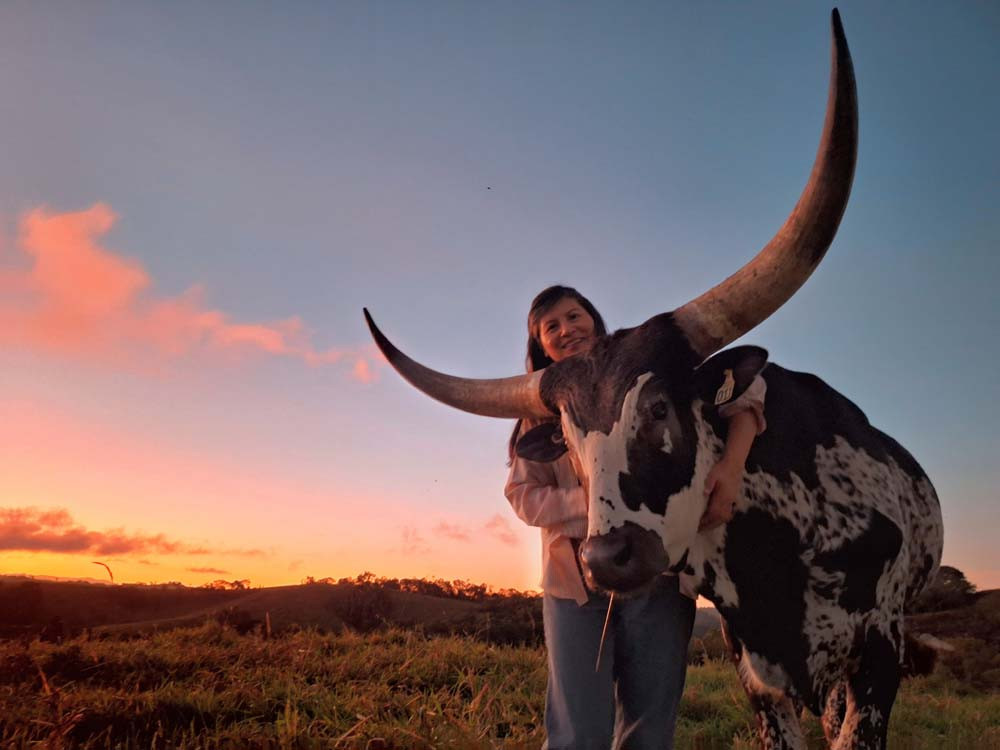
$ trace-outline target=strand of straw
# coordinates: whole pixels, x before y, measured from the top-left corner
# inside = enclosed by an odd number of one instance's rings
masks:
[[[611,615],[614,598],[614,592],[609,597],[609,604],[605,620],[602,631],[597,658],[595,665],[595,673],[599,671],[606,634]]]

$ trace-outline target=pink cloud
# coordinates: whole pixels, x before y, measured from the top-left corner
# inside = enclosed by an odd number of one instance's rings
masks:
[[[442,520],[433,527],[432,532],[435,536],[449,539],[454,541],[467,542],[488,537],[492,537],[506,545],[515,546],[519,544],[519,540],[507,520],[498,513],[488,520],[477,530],[471,529],[463,525]]]
[[[362,358],[356,360],[353,370],[354,377],[359,381],[365,383],[372,383],[375,379],[375,374],[369,361]]]
[[[43,510],[33,507],[0,508],[0,550],[42,552],[73,554],[89,553],[103,556],[140,554],[195,555],[217,554],[259,556],[263,554],[260,550],[211,550],[168,539],[162,534],[155,535],[128,533],[121,529],[94,531],[78,525],[65,509]]]
[[[508,521],[498,513],[485,523],[484,528],[489,534],[503,543],[510,546],[516,546],[519,541]]]
[[[316,350],[304,322],[295,316],[282,320],[256,323],[232,320],[229,315],[206,304],[204,290],[195,283],[183,294],[171,297],[155,294],[151,277],[139,262],[107,249],[100,239],[111,230],[117,218],[108,205],[97,203],[85,211],[57,214],[40,207],[22,216],[15,246],[10,247],[3,237],[0,242],[0,343],[116,364],[147,360],[151,354],[167,359],[208,352],[238,352],[294,357],[313,365],[351,362],[350,375],[363,382],[372,382],[379,361],[370,348]]]
[[[433,534],[458,541],[470,541],[471,537],[469,531],[458,524],[454,524],[442,521],[435,526],[433,530]]]
[[[425,555],[430,553],[431,549],[423,537],[417,529],[411,526],[404,526],[401,533],[402,549],[403,554],[408,555]]]

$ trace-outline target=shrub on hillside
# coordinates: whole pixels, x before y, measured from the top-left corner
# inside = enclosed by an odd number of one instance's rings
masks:
[[[938,570],[933,580],[915,601],[909,606],[908,611],[912,613],[934,612],[966,606],[974,600],[975,586],[968,581],[963,572],[956,568],[943,565]]]
[[[495,599],[485,602],[476,613],[457,620],[424,626],[424,632],[429,635],[459,635],[472,637],[479,641],[498,645],[539,646],[544,642],[541,598],[529,596],[510,596],[503,599]]]
[[[392,604],[389,593],[380,586],[372,584],[350,585],[345,597],[338,597],[331,605],[333,610],[347,626],[358,632],[367,633],[385,626],[390,621],[392,613]]]
[[[241,635],[246,635],[258,628],[263,628],[263,622],[247,611],[234,606],[223,609],[215,615],[215,620],[220,624],[231,628]]]

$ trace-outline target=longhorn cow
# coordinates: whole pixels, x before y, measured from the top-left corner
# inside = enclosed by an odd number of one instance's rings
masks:
[[[641,590],[665,571],[690,577],[698,592],[712,601],[722,616],[725,635],[767,748],[805,748],[798,717],[803,706],[822,717],[827,740],[838,750],[885,747],[889,716],[901,678],[904,646],[904,609],[932,577],[940,562],[943,531],[939,503],[930,481],[912,456],[890,437],[872,426],[860,409],[817,377],[767,363],[767,352],[754,346],[719,351],[773,313],[798,289],[822,259],[834,236],[849,197],[857,151],[857,101],[852,63],[838,13],[834,9],[831,84],[821,143],[807,186],[783,227],[755,258],[719,285],[679,308],[599,340],[590,351],[529,374],[494,380],[463,379],[428,369],[400,352],[364,313],[375,340],[390,363],[419,390],[447,404],[482,416],[549,418],[549,422],[522,437],[517,450],[526,458],[545,461],[572,450],[589,498],[588,536],[579,554],[590,587],[624,594]],[[704,478],[721,454],[727,425],[718,415],[717,402],[737,397],[758,373],[767,382],[766,431],[756,440],[747,461],[743,500],[728,525],[699,534],[698,523],[705,509]]]

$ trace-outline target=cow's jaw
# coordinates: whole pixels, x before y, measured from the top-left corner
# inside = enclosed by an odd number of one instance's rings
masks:
[[[618,591],[627,591],[642,587],[657,574],[667,571],[679,572],[685,568],[707,502],[703,492],[705,478],[714,462],[702,444],[708,440],[700,433],[707,428],[696,415],[698,448],[694,472],[689,483],[667,498],[664,513],[653,512],[645,501],[626,503],[623,498],[620,477],[630,473],[627,448],[638,437],[641,416],[638,409],[639,395],[653,373],[644,373],[625,395],[618,419],[608,434],[595,430],[586,433],[563,412],[562,419],[563,433],[576,456],[588,494],[588,538],[581,551],[588,583],[593,587]],[[674,443],[680,436],[679,423],[674,420],[674,429],[664,429],[659,449],[668,454],[674,450]]]

